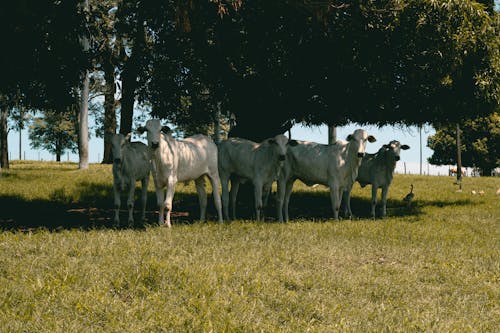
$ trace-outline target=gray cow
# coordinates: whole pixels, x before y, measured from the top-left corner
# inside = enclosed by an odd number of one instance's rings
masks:
[[[393,173],[395,169],[396,163],[400,158],[400,150],[406,150],[410,148],[409,146],[405,144],[401,145],[399,141],[395,140],[382,146],[376,154],[366,154],[363,159],[358,171],[357,180],[360,184],[362,188],[371,183],[372,187],[371,216],[375,219],[375,209],[377,201],[377,192],[378,188],[382,188],[382,216],[386,217],[386,206],[388,190],[393,178]],[[350,204],[350,197],[352,186],[346,190],[343,195],[344,209],[345,216],[352,216]]]
[[[111,137],[113,161],[112,171],[114,180],[113,184],[115,209],[114,222],[119,225],[119,212],[121,203],[120,196],[121,191],[128,187],[128,198],[127,202],[128,210],[128,222],[133,223],[134,192],[136,181],[141,179],[142,187],[142,210],[141,219],[145,220],[145,211],[147,199],[147,191],[151,166],[148,149],[146,145],[140,142],[129,142],[131,134],[130,133],[126,136],[119,134],[115,134]]]
[[[219,151],[219,174],[221,179],[223,210],[225,219],[229,220],[229,198],[228,183],[231,179],[231,192],[232,216],[234,219],[236,214],[235,210],[236,198],[240,182],[241,183],[249,179],[254,185],[254,192],[256,219],[260,221],[261,213],[263,208],[262,193],[268,193],[273,182],[277,179],[279,171],[284,160],[287,148],[288,139],[283,135],[278,135],[273,138],[267,139],[260,143],[240,138],[230,138],[221,142],[218,147]]]

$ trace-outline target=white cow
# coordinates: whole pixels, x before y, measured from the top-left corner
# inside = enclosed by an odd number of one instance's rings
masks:
[[[367,141],[372,142],[376,141],[375,137],[367,134],[365,130],[358,129],[347,137],[347,141],[338,141],[330,145],[319,144],[314,142],[298,141],[295,147],[291,145],[288,149],[285,162],[279,176],[278,183],[278,217],[279,221],[283,221],[283,211],[285,215],[285,221],[289,221],[288,211],[288,207],[294,181],[298,178],[307,185],[311,186],[315,184],[320,184],[328,186],[330,190],[330,197],[333,210],[334,218],[338,219],[340,204],[344,189],[351,187],[357,176],[359,166],[364,155]]]
[[[357,180],[360,184],[362,188],[371,183],[372,187],[371,212],[371,216],[375,219],[375,209],[377,201],[377,192],[378,188],[382,188],[382,216],[386,217],[386,206],[388,189],[393,179],[393,173],[396,167],[396,163],[400,158],[400,151],[409,149],[410,147],[405,144],[401,145],[399,141],[394,140],[382,146],[376,154],[366,154],[363,159],[358,171]],[[348,216],[352,216],[350,201],[351,187],[344,192],[344,215]]]
[[[247,180],[252,181],[254,188],[254,194],[256,219],[260,220],[263,205],[262,200],[262,194],[267,193],[270,189],[273,181],[277,180],[278,174],[281,166],[285,158],[287,148],[288,138],[283,135],[278,135],[273,138],[267,139],[259,143],[240,138],[230,138],[221,142],[218,147],[219,149],[219,174],[221,179],[223,208],[224,212],[224,218],[229,220],[229,200],[228,183],[231,178],[231,192],[232,218],[235,219],[236,211],[235,205],[239,184]]]
[[[115,134],[111,137],[113,161],[113,166],[112,168],[114,181],[113,186],[114,192],[115,214],[114,219],[115,223],[119,224],[119,212],[121,203],[120,194],[128,185],[128,198],[127,203],[129,215],[128,216],[128,222],[133,224],[133,213],[135,185],[137,180],[141,180],[142,198],[142,212],[141,219],[145,220],[145,211],[147,199],[147,190],[149,182],[149,177],[151,169],[151,164],[149,158],[149,152],[147,146],[140,142],[129,142],[131,134],[126,135],[120,134]]]
[[[170,128],[162,126],[159,119],[152,119],[147,121],[144,127],[137,128],[140,133],[147,131],[147,137],[152,156],[153,174],[159,209],[159,223],[171,227],[170,215],[172,208],[172,201],[175,191],[176,183],[194,180],[199,197],[200,209],[200,220],[205,220],[207,202],[204,175],[208,176],[212,184],[213,194],[219,222],[222,222],[221,201],[219,193],[219,178],[217,166],[217,147],[210,137],[202,135],[196,135],[180,140],[172,138]]]

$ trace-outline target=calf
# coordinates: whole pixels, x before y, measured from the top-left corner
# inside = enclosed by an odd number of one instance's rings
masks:
[[[114,181],[113,183],[115,210],[114,221],[119,225],[119,212],[121,203],[120,194],[128,185],[128,198],[127,203],[129,215],[128,216],[128,222],[133,224],[133,213],[135,185],[137,180],[141,180],[142,198],[142,210],[141,219],[145,220],[145,210],[147,199],[147,190],[149,182],[149,175],[151,170],[151,166],[148,149],[146,145],[140,142],[129,142],[131,134],[130,133],[126,136],[119,134],[115,134],[111,137],[113,161],[113,165],[112,169]]]
[[[294,181],[298,178],[308,186],[316,184],[327,185],[330,189],[330,196],[334,217],[338,219],[342,191],[347,188],[351,187],[357,176],[359,166],[364,155],[367,141],[372,142],[377,141],[374,137],[367,134],[365,130],[359,129],[347,137],[347,141],[339,141],[330,145],[325,145],[312,142],[300,141],[295,146],[289,147],[284,165],[280,173],[278,181],[278,217],[279,221],[283,221],[283,211],[285,215],[285,221],[289,220],[288,211],[288,207]]]
[[[400,158],[400,151],[409,149],[410,147],[405,144],[401,145],[399,141],[394,140],[382,146],[376,154],[366,154],[362,161],[358,171],[357,180],[360,184],[362,188],[371,183],[372,187],[371,216],[375,219],[375,209],[377,201],[377,192],[378,188],[382,188],[382,216],[386,217],[386,206],[388,189],[393,179],[393,173],[396,167],[396,163]],[[350,217],[352,214],[350,204],[350,194],[353,187],[349,187],[344,193],[344,214]]]
[[[205,220],[207,200],[204,186],[205,182],[204,176],[207,175],[211,181],[215,205],[218,215],[218,220],[222,223],[221,201],[219,193],[219,178],[217,166],[217,147],[210,137],[202,135],[196,135],[180,140],[172,138],[170,128],[162,126],[159,119],[152,119],[147,121],[144,127],[137,128],[140,133],[147,131],[147,137],[152,159],[153,169],[153,174],[159,209],[159,223],[171,227],[170,218],[176,183],[194,180],[198,194],[200,206],[200,220]]]
[[[277,179],[279,170],[285,158],[288,139],[283,135],[278,135],[273,138],[267,139],[260,143],[240,138],[230,138],[219,143],[219,173],[221,178],[223,207],[225,219],[229,220],[229,200],[228,183],[231,178],[231,193],[232,217],[234,220],[236,213],[236,197],[240,183],[249,180],[253,183],[256,219],[260,220],[263,206],[262,199],[262,194],[269,192],[273,181]]]

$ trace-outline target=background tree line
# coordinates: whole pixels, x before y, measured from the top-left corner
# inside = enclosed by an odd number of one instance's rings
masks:
[[[21,106],[47,113],[71,113],[75,130],[79,134],[88,102],[94,96],[102,96],[103,102],[97,109],[102,123],[98,134],[104,136],[104,162],[111,162],[108,136],[117,131],[128,134],[133,128],[134,110],[138,104],[147,105],[151,116],[160,117],[178,126],[184,132],[208,131],[219,118],[233,124],[230,135],[259,140],[285,131],[295,123],[344,125],[348,123],[421,125],[426,123],[437,127],[470,121],[478,117],[486,117],[498,110],[500,93],[499,14],[493,10],[494,1],[447,0],[374,1],[360,0],[331,1],[201,0],[153,0],[149,1],[95,0],[22,0],[0,4],[0,35],[6,47],[0,56],[3,73],[0,83],[0,141],[2,148],[2,167],[8,165],[5,121],[14,108]],[[79,141],[88,140],[88,136],[80,136]],[[86,78],[90,93],[86,94]]]

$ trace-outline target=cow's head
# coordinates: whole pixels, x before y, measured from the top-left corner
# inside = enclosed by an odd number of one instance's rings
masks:
[[[161,137],[161,133],[169,134],[171,131],[168,126],[162,126],[159,119],[151,119],[146,122],[145,126],[142,126],[137,129],[138,132],[142,134],[147,131],[147,136],[148,146],[153,149],[157,149],[159,146]]]
[[[287,145],[289,141],[287,137],[285,135],[279,134],[281,135],[276,135],[276,136],[267,140],[268,143],[273,146],[278,154],[278,158],[280,161],[284,161],[285,159],[287,149]]]
[[[388,144],[383,145],[383,149],[384,149],[389,152],[390,152],[394,155],[395,161],[399,161],[400,159],[400,150],[406,150],[410,148],[409,146],[405,144],[401,145],[399,141],[395,140],[393,140]]]
[[[347,140],[348,141],[355,144],[355,145],[358,149],[357,150],[357,154],[358,158],[360,158],[364,157],[366,148],[367,141],[371,143],[376,141],[375,137],[371,135],[368,135],[366,131],[362,129],[356,129],[352,134],[348,135]]]
[[[114,163],[121,163],[123,157],[122,150],[123,147],[126,142],[130,140],[131,134],[132,133],[128,133],[126,136],[122,134],[113,134],[110,139],[112,147],[112,154]]]

